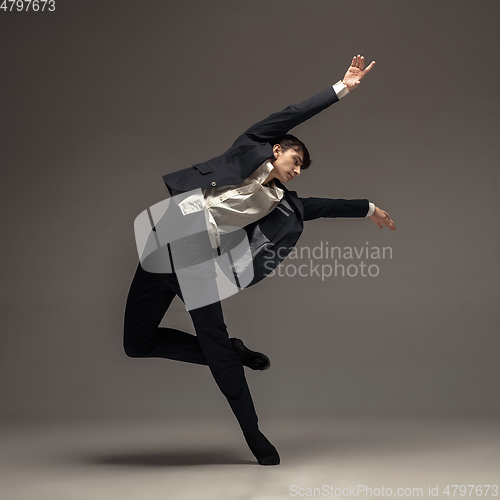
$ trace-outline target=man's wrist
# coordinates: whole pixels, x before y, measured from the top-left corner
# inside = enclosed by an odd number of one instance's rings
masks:
[[[339,100],[343,97],[349,93],[349,91],[347,87],[343,81],[339,80],[338,82],[333,85],[332,86],[339,99]]]
[[[364,217],[368,217],[367,218],[374,214],[376,206],[371,202],[369,202],[369,207],[367,215]]]

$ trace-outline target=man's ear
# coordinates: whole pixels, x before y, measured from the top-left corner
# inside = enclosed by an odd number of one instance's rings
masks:
[[[273,152],[276,159],[278,158],[279,154],[283,153],[282,152],[282,149],[280,144],[275,144],[273,147]]]

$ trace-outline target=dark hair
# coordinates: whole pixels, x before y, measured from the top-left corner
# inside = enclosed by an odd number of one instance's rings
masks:
[[[278,144],[280,145],[283,151],[287,151],[288,149],[292,148],[303,153],[303,163],[300,169],[304,170],[308,168],[312,162],[307,148],[304,143],[294,136],[290,134],[287,134],[277,138],[272,141],[273,145]]]

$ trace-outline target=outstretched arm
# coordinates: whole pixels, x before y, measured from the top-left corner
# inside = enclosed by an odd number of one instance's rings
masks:
[[[339,100],[342,97],[357,87],[366,74],[371,70],[375,63],[374,60],[364,71],[364,57],[359,55],[354,57],[342,81],[340,81],[312,97],[298,104],[291,105],[279,112],[275,113],[260,121],[245,131],[243,135],[251,136],[252,138],[263,141],[270,141],[275,138],[283,135],[293,128],[307,120]]]
[[[304,198],[299,198],[304,208],[304,221],[313,220],[320,218],[365,218],[370,211],[369,207],[370,203],[367,199],[338,199],[311,197]],[[374,211],[369,217],[379,228],[388,227],[392,230],[397,230],[393,222],[388,213],[375,206]]]
[[[271,141],[275,138],[285,135],[288,131],[315,115],[339,100],[337,95],[332,86],[331,86],[310,98],[298,104],[294,104],[290,105],[281,111],[274,113],[252,126],[242,134],[250,137],[255,140],[262,141]]]
[[[366,199],[338,199],[314,197],[303,198],[299,197],[304,209],[304,221],[313,220],[320,218],[361,218],[366,217],[369,209],[369,201]]]

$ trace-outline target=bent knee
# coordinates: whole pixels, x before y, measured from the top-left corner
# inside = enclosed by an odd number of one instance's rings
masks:
[[[142,357],[139,351],[136,349],[126,346],[124,346],[124,351],[127,356],[131,358],[135,358]]]
[[[123,344],[124,351],[127,356],[133,358],[137,358],[144,357],[144,348],[136,344],[129,342],[128,343],[125,337]]]

